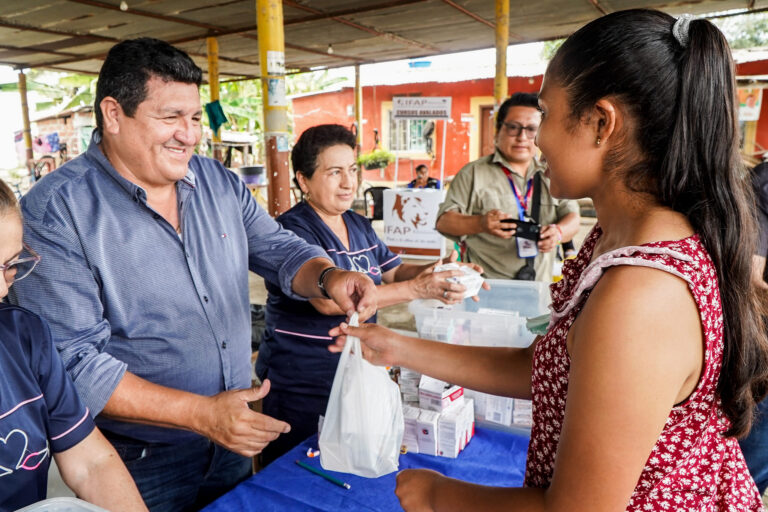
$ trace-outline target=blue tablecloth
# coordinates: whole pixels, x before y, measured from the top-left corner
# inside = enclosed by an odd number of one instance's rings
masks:
[[[317,436],[313,436],[204,509],[203,512],[234,511],[284,512],[289,511],[337,511],[344,510],[385,512],[402,510],[394,493],[396,472],[374,479],[333,472],[327,472],[352,486],[348,491],[294,464],[298,460],[320,469],[319,457],[308,458],[306,454],[308,448],[317,449]],[[426,468],[435,470],[448,476],[471,482],[496,486],[522,486],[529,437],[523,435],[477,427],[475,436],[457,459],[415,454],[405,454],[400,457],[400,469],[415,468]]]

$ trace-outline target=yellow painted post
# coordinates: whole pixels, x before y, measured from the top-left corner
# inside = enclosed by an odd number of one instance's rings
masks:
[[[508,94],[507,63],[507,50],[509,38],[509,0],[496,0],[496,5],[495,9],[496,17],[496,32],[495,36],[496,54],[496,71],[494,83],[494,99],[496,110],[500,105],[507,98]]]
[[[27,89],[26,76],[22,69],[18,75],[18,84],[21,100],[23,123],[23,135],[26,153],[26,165],[31,174],[33,170],[33,161],[34,159],[32,146],[31,129],[27,96]]]
[[[263,128],[266,152],[266,166],[268,181],[268,211],[273,216],[277,216],[290,208],[290,178],[288,162],[289,154],[289,142],[287,108],[285,81],[285,53],[282,0],[256,0],[258,40],[263,93],[264,128]]]
[[[208,78],[210,93],[210,102],[219,100],[219,57],[218,42],[215,37],[206,37],[207,45],[208,69]],[[222,160],[221,143],[221,137],[218,131],[213,134],[212,144],[213,142],[213,157],[218,160]]]
[[[357,131],[357,146],[358,152],[362,150],[363,142],[363,127],[362,123],[363,115],[362,111],[363,107],[362,98],[362,88],[360,74],[360,65],[355,65],[355,99],[354,103],[355,115],[355,120]]]

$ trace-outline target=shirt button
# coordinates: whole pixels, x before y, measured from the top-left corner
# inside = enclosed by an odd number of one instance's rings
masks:
[[[186,258],[190,258],[190,254],[187,252],[185,252],[185,254]]]
[[[208,303],[209,301],[209,300],[208,296],[204,296],[203,298],[204,302]]]
[[[157,220],[160,218],[159,214],[154,214],[153,217],[156,221]]]
[[[221,344],[222,349],[226,349],[227,348],[227,344],[226,342],[222,342],[222,346]]]

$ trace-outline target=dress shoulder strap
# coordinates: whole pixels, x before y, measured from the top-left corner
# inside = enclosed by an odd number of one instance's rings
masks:
[[[668,272],[686,281],[690,287],[694,285],[691,275],[681,271],[673,262],[691,263],[695,260],[692,256],[679,250],[668,247],[644,246],[629,246],[620,248],[601,255],[589,264],[582,272],[570,297],[561,308],[555,309],[553,306],[549,326],[553,326],[562,318],[568,315],[576,306],[580,304],[584,295],[591,291],[608,268],[621,265],[643,266]]]

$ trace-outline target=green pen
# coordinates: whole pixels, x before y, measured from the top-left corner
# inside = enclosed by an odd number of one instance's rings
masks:
[[[325,479],[334,484],[347,489],[351,488],[350,484],[343,482],[319,469],[313,467],[298,460],[294,462],[301,467]]]

